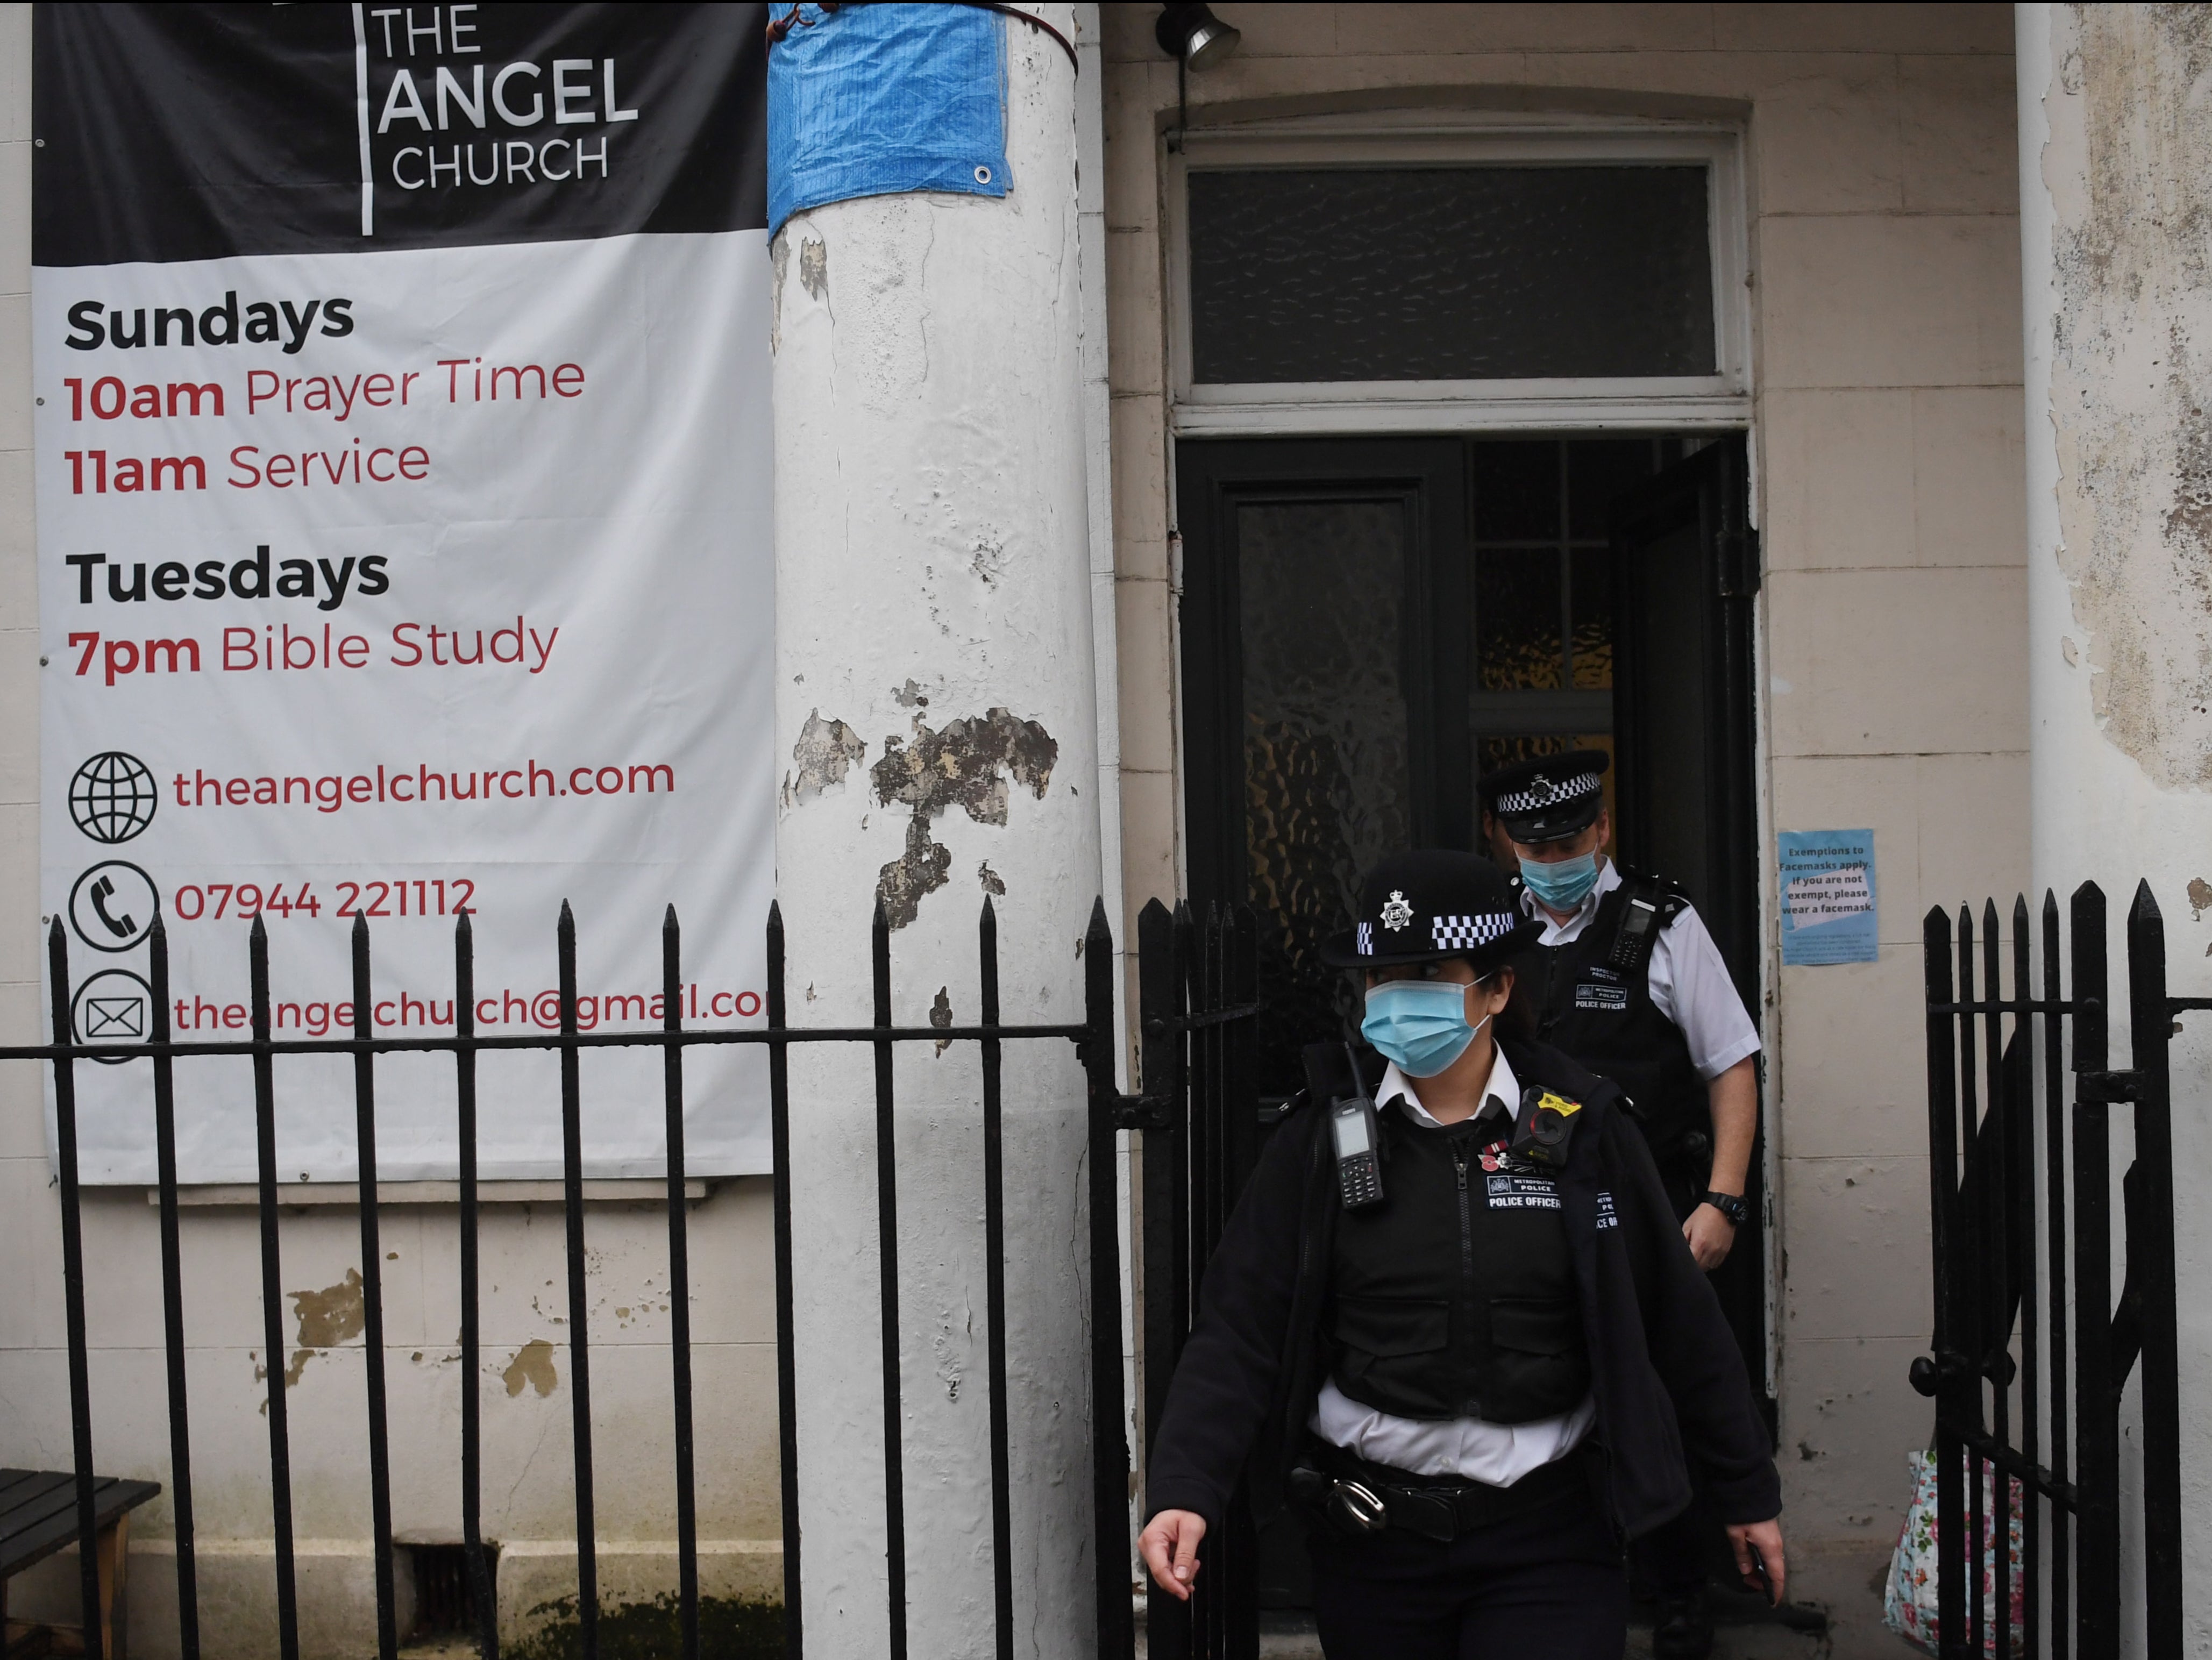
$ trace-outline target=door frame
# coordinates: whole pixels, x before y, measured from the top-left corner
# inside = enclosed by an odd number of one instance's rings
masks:
[[[1759,535],[1750,520],[1751,481],[1748,439],[1733,434],[1701,449],[1615,501],[1612,520],[1615,603],[1624,614],[1637,597],[1632,546],[1693,527],[1711,558],[1704,575],[1705,705],[1718,725],[1717,764],[1706,777],[1705,812],[1711,848],[1704,870],[1665,872],[1692,883],[1694,899],[1760,1037],[1757,1076],[1759,1116],[1745,1194],[1758,1218],[1756,1280],[1761,1328],[1755,1335],[1744,1329],[1749,1290],[1734,1261],[1720,1268],[1723,1303],[1749,1365],[1763,1373],[1761,1399],[1771,1433],[1778,1432],[1779,1240],[1772,1201],[1778,1177],[1770,1106],[1775,1021],[1769,1017],[1773,907],[1766,904],[1765,700],[1758,677],[1761,557]],[[1615,625],[1615,752],[1619,761],[1617,843],[1626,863],[1644,859],[1656,781],[1643,768],[1647,714],[1635,697],[1637,629]],[[1750,882],[1713,879],[1718,872],[1753,872]]]

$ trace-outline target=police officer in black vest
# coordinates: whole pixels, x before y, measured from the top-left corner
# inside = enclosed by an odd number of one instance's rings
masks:
[[[1208,1532],[1219,1527],[1242,1476],[1263,1514],[1289,1502],[1309,1518],[1318,1628],[1330,1660],[1467,1660],[1473,1656],[1620,1660],[1626,1632],[1625,1546],[1690,1503],[1692,1463],[1729,1532],[1740,1568],[1779,1600],[1784,1578],[1778,1483],[1738,1348],[1680,1231],[1644,1136],[1624,1113],[1621,1089],[1529,1036],[1527,983],[1513,965],[1541,932],[1497,867],[1474,854],[1428,851],[1388,859],[1365,879],[1354,929],[1328,942],[1324,959],[1362,976],[1364,1045],[1318,1043],[1305,1051],[1308,1088],[1268,1145],[1207,1268],[1198,1315],[1158,1426],[1140,1553],[1163,1594],[1188,1598]]]
[[[1579,751],[1524,760],[1484,777],[1485,830],[1498,862],[1519,872],[1522,911],[1543,927],[1530,967],[1540,1037],[1621,1086],[1634,1104],[1692,1256],[1709,1273],[1722,1265],[1748,1217],[1745,1193],[1758,1121],[1757,1032],[1712,939],[1678,885],[1621,871],[1601,853],[1611,835],[1601,782],[1609,758],[1601,751]],[[1703,1660],[1713,1639],[1704,1591],[1710,1526],[1690,1512],[1643,1542],[1636,1563],[1660,1600],[1653,1646],[1659,1660]]]

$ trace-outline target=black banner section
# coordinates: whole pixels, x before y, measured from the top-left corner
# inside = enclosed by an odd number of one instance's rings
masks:
[[[34,9],[33,264],[48,266],[560,240],[636,233],[705,233],[765,228],[765,6],[757,5],[312,5],[42,4]]]

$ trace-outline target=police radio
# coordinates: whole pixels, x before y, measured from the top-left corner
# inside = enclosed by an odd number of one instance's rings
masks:
[[[1376,1105],[1370,1095],[1359,1086],[1356,1059],[1352,1069],[1354,1093],[1331,1102],[1328,1123],[1333,1134],[1341,1202],[1346,1209],[1357,1209],[1381,1202],[1385,1196],[1380,1172],[1378,1123]]]
[[[1644,897],[1632,896],[1625,907],[1617,936],[1608,954],[1608,965],[1617,970],[1626,970],[1635,966],[1654,934],[1660,918],[1657,906]]]

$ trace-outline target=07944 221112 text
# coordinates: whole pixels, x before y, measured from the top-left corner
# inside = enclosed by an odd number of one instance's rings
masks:
[[[334,914],[338,918],[428,917],[478,913],[476,880],[467,877],[343,880],[331,885]],[[308,880],[294,886],[280,882],[264,887],[255,882],[210,882],[181,884],[171,894],[170,912],[181,922],[261,917],[320,919],[325,896]]]

